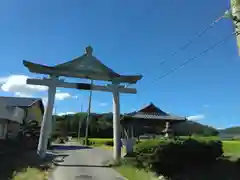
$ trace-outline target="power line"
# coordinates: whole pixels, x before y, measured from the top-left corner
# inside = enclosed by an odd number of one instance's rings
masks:
[[[192,44],[194,43],[195,39],[202,37],[207,31],[214,27],[214,25],[220,21],[220,20],[224,18],[224,14],[223,16],[221,16],[212,22],[212,23],[202,30],[195,34],[194,38],[190,40],[185,44],[182,46],[177,50],[171,54],[170,53],[170,57],[172,57],[176,55],[181,51],[185,50],[186,49]],[[164,59],[157,64],[160,65],[164,64],[167,60],[168,59]]]
[[[197,55],[193,56],[193,57],[188,59],[181,64],[180,65],[180,66],[174,68],[162,75],[152,81],[153,83],[157,81],[158,80],[162,79],[167,76],[173,73],[179,69],[185,66],[191,62],[204,55],[215,48],[219,45],[220,45],[227,41],[229,38],[238,33],[239,32],[234,32],[229,35],[229,34],[220,41],[217,42],[212,45],[204,50],[200,53]],[[122,118],[126,117],[125,116],[124,114]],[[139,93],[140,92],[136,93],[139,94]]]
[[[216,19],[210,24],[207,27],[195,34],[195,36],[177,50],[169,55],[172,57],[176,55],[181,51],[185,50],[186,49],[195,42],[195,39],[202,37],[205,33],[211,29],[222,19],[227,17],[228,11],[231,11],[231,8],[226,11],[225,11],[224,15],[221,16]],[[225,38],[219,42],[216,43],[211,46],[200,53],[200,54],[193,57],[189,59],[188,59],[184,62],[178,67],[172,69],[166,73],[159,77],[152,82],[154,82],[157,80],[161,79],[174,72],[183,67],[192,61],[205,54],[216,47],[216,46],[225,42],[226,40],[229,36],[227,36],[227,38]],[[167,60],[168,59],[164,59],[157,64],[160,65],[164,64]],[[231,37],[234,33],[235,34],[235,32],[231,34]],[[138,91],[137,96],[139,93]]]
[[[169,75],[170,74],[171,74],[181,68],[193,61],[209,52],[211,50],[212,50],[219,45],[222,44],[231,37],[237,33],[235,32],[232,33],[224,38],[220,41],[215,43],[211,46],[204,50],[199,54],[190,58],[185,61],[179,66],[172,69],[161,76],[160,76],[153,81],[154,83],[157,80],[159,80]]]

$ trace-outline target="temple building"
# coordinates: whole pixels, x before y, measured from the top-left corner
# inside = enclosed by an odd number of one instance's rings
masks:
[[[136,131],[143,128],[163,128],[162,133],[163,133],[165,137],[169,137],[173,135],[174,135],[174,133],[171,127],[173,125],[177,123],[183,122],[187,120],[187,118],[178,116],[172,115],[163,111],[152,103],[150,103],[150,104],[146,106],[138,111],[133,112],[125,114],[122,118],[121,123],[123,130],[123,136],[126,137],[133,137]]]

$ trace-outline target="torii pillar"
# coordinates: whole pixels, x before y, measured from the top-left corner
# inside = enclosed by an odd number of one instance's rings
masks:
[[[120,116],[120,101],[119,95],[120,97],[119,88],[119,84],[114,82],[113,82],[111,87],[113,95],[113,140],[114,144],[113,151],[113,159],[118,162],[120,160],[121,156],[121,133]]]
[[[48,141],[49,141],[49,136],[51,135],[52,129],[52,117],[54,105],[56,90],[56,86],[53,82],[58,80],[59,79],[55,76],[50,76],[53,83],[50,85],[48,87],[48,99],[47,104],[44,115],[43,120],[41,126],[39,141],[38,146],[37,152],[41,158],[44,158],[46,153]]]

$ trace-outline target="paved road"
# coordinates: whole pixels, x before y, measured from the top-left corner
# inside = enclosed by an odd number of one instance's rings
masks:
[[[69,156],[65,157],[63,162],[59,164],[61,164],[62,165],[56,167],[53,172],[51,177],[49,178],[52,180],[123,180],[124,178],[117,172],[111,168],[107,167],[103,167],[104,163],[106,161],[111,159],[112,155],[111,151],[106,150],[98,148],[93,148],[95,149],[85,149],[74,151],[68,152]]]

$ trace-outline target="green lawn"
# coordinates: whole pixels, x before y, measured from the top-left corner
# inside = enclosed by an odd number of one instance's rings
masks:
[[[48,180],[48,171],[39,170],[38,168],[29,168],[31,167],[27,168],[19,172],[15,172],[12,178],[12,180],[34,180],[32,179],[37,180]]]

